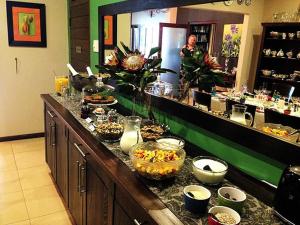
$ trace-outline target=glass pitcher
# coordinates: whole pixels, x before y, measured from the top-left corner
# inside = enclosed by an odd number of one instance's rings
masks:
[[[246,113],[247,106],[238,104],[236,104],[232,106],[232,113],[230,117],[230,119],[236,122],[240,123],[244,125],[249,125],[250,127],[253,123],[253,117],[251,113],[247,112]],[[247,124],[247,122],[245,117],[247,114],[250,118],[250,124]]]
[[[137,116],[129,116],[124,118],[124,132],[121,138],[120,142],[120,146],[123,152],[127,154],[129,153],[129,151],[134,145],[143,141],[140,130],[141,120],[141,118]]]

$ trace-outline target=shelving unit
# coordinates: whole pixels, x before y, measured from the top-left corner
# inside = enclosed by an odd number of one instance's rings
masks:
[[[210,51],[210,48],[212,40],[213,24],[206,24],[196,23],[192,23],[190,24],[189,25],[189,30],[190,30],[189,34],[192,35],[192,34],[196,36],[196,41],[197,41],[196,45],[200,47],[206,51]]]
[[[273,83],[286,83],[295,86],[294,96],[300,96],[300,81],[293,80],[289,77],[285,79],[281,79],[273,77],[264,76],[260,70],[274,70],[276,74],[285,74],[289,75],[294,73],[295,70],[300,72],[300,59],[297,58],[297,54],[300,53],[300,37],[297,38],[297,31],[300,31],[300,23],[262,23],[263,28],[262,39],[260,50],[260,54],[257,69],[256,75],[255,88],[264,87],[271,90]],[[283,57],[266,56],[263,49],[271,49],[271,51],[278,51],[282,49],[284,53]],[[293,56],[290,58],[287,57],[286,52],[293,51]],[[280,34],[276,37],[272,37],[270,32],[277,32]],[[293,39],[289,38],[288,33],[294,33],[295,35]],[[286,37],[287,38],[283,39],[281,33],[286,33]]]

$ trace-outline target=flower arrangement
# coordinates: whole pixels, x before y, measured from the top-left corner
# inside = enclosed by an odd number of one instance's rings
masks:
[[[160,51],[159,47],[152,48],[149,54],[147,59],[137,50],[132,50],[127,47],[122,41],[121,43],[124,50],[123,52],[119,47],[115,47],[114,51],[111,55],[107,57],[103,66],[97,66],[100,72],[109,73],[112,77],[112,78],[117,80],[117,84],[121,89],[125,89],[130,91],[131,93],[135,93],[139,92],[143,95],[146,87],[148,83],[154,82],[157,78],[157,74],[169,72],[177,73],[169,69],[161,68],[162,59],[154,55]]]
[[[199,88],[209,92],[211,91],[212,86],[215,86],[215,84],[224,82],[224,73],[220,71],[221,67],[215,60],[214,58],[210,57],[208,53],[200,49],[192,54],[188,49],[182,49],[184,56],[182,59],[182,75],[183,91],[182,96],[178,99],[181,100],[187,96],[190,87],[197,84]]]
[[[237,24],[233,24],[229,25],[224,25],[226,26],[230,26],[229,32],[225,30],[229,30],[224,27],[224,36],[222,46],[222,56],[224,56],[226,58],[234,57],[238,57],[240,49],[241,39],[241,27]]]

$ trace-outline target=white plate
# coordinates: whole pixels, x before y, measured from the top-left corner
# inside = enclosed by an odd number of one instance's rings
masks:
[[[105,104],[97,103],[98,104],[94,103],[88,103],[88,105],[95,106],[107,106],[114,105],[118,103],[117,98],[114,102]]]

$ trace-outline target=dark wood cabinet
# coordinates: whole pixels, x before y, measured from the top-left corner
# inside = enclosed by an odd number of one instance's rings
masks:
[[[56,136],[55,141],[56,139],[56,179],[57,185],[66,203],[67,206],[68,202],[68,130],[65,124],[60,120],[56,117],[55,120],[55,126],[56,130],[55,134]]]
[[[46,148],[46,153],[45,151],[46,157],[46,161],[50,169],[53,178],[56,182],[56,128],[55,119],[56,115],[54,113],[50,108],[46,107],[45,108],[45,128],[46,136],[45,134]]]
[[[87,206],[86,217],[87,225],[112,225],[113,221],[112,222],[113,206],[113,197],[114,199],[113,192],[113,183],[106,177],[109,181],[109,184],[107,186],[103,180],[103,176],[102,174],[101,179],[92,166],[92,159],[88,158],[87,169],[87,192],[86,201],[87,199],[86,208]]]
[[[46,161],[50,169],[53,178],[56,182],[59,190],[67,205],[68,203],[68,131],[65,125],[48,106],[45,109],[45,114],[46,152]]]
[[[300,96],[300,80],[299,76],[295,76],[296,72],[300,70],[300,36],[297,37],[297,33],[300,29],[300,23],[262,23],[263,28],[262,39],[258,64],[257,69],[256,76],[255,89],[265,88],[272,91],[273,84],[286,84],[291,85],[295,87],[294,96]],[[264,75],[262,70],[269,70],[269,73]],[[288,51],[292,55],[288,56]],[[284,53],[279,54],[280,50]],[[288,36],[292,34],[292,37]]]
[[[123,188],[124,184],[120,185],[112,176],[105,166],[105,163],[100,163],[99,158],[95,158],[95,153],[82,137],[80,130],[81,128],[74,130],[70,124],[62,118],[61,114],[56,111],[52,107],[45,104],[45,114],[46,152],[45,156],[57,188],[61,193],[61,195],[76,225],[137,225],[141,224],[146,225],[156,225],[153,219],[139,203],[131,197],[128,191]],[[98,144],[99,150],[106,151],[105,147]],[[109,158],[108,163],[115,163],[112,158]],[[103,157],[108,157],[104,153]]]
[[[86,225],[86,218],[85,214],[86,210],[86,162],[85,158],[87,153],[79,141],[74,137],[70,134],[69,151],[69,209],[77,225]]]

